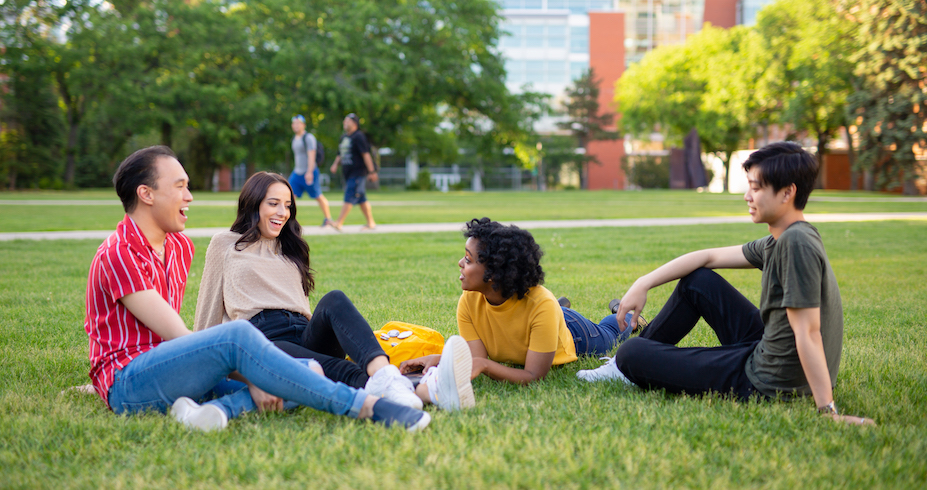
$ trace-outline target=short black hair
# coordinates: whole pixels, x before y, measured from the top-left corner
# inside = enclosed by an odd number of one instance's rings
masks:
[[[758,168],[757,176],[761,185],[771,185],[775,193],[794,183],[797,189],[794,201],[795,209],[803,210],[814,187],[819,168],[818,163],[814,156],[802,148],[797,142],[783,141],[769,144],[751,154],[742,165],[745,172],[749,172],[754,167]]]
[[[484,281],[492,280],[492,287],[505,298],[515,295],[521,300],[531,287],[543,284],[544,274],[540,262],[543,252],[530,233],[513,225],[507,226],[485,217],[481,219],[473,219],[467,223],[464,232],[465,238],[473,238],[479,241],[477,261],[485,266]]]
[[[114,187],[122,203],[126,213],[131,213],[137,205],[137,188],[141,185],[145,185],[155,189],[158,176],[155,164],[159,157],[171,157],[176,159],[174,152],[167,146],[159,145],[137,150],[126,158],[119,166],[113,178]]]

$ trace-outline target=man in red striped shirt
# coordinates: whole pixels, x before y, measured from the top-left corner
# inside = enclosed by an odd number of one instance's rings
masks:
[[[179,314],[194,250],[191,240],[183,233],[192,196],[188,188],[189,178],[173,152],[164,145],[138,150],[120,164],[113,181],[127,215],[98,249],[92,263],[88,279],[85,328],[89,337],[90,376],[97,392],[114,412],[130,414],[146,410],[166,411],[170,406],[173,417],[186,425],[203,430],[224,429],[229,419],[252,409],[277,410],[284,408],[284,400],[352,418],[369,418],[386,426],[399,425],[413,432],[426,427],[431,419],[427,413],[377,398],[324,377],[319,364],[311,360],[295,360],[278,349],[247,321],[236,321],[194,333],[188,329]],[[215,397],[201,405],[194,401]]]

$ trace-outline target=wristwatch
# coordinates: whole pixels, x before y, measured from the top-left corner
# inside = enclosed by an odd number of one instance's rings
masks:
[[[818,408],[818,414],[837,415],[838,412],[834,402],[832,401],[824,406]]]

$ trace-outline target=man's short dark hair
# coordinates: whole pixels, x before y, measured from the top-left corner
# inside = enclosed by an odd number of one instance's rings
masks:
[[[819,167],[815,157],[794,142],[784,141],[769,144],[751,154],[742,166],[745,172],[749,172],[754,166],[758,169],[757,176],[761,186],[771,185],[775,193],[794,183],[797,189],[794,201],[794,205],[797,210],[804,210],[815,183]]]
[[[346,118],[352,120],[359,128],[359,120],[358,116],[354,113],[351,113],[347,115]]]
[[[122,203],[126,213],[131,213],[137,205],[137,188],[141,185],[146,185],[155,189],[158,176],[155,164],[159,157],[167,157],[176,158],[174,152],[167,146],[158,145],[138,150],[126,158],[119,166],[113,178],[114,187]]]

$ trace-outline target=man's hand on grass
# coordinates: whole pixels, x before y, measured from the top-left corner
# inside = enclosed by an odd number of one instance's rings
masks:
[[[430,367],[438,365],[441,355],[439,354],[434,354],[432,355],[425,356],[418,358],[404,361],[400,364],[399,369],[402,374],[405,374],[420,371],[424,372],[426,370]]]

